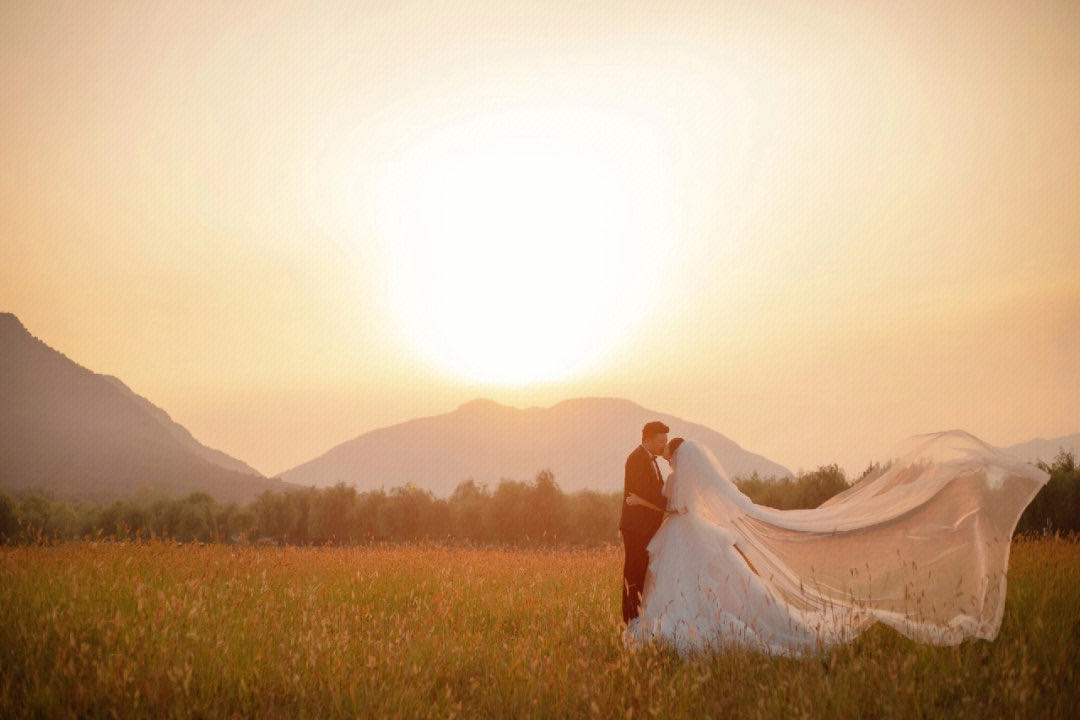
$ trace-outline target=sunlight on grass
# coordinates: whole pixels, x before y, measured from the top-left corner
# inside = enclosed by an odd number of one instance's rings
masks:
[[[1005,618],[996,642],[970,641],[956,647],[919,646],[878,625],[852,643],[810,659],[794,660],[734,651],[683,660],[663,646],[630,653],[619,644],[622,548],[562,550],[465,549],[430,545],[386,545],[355,548],[182,545],[165,542],[81,542],[0,548],[0,717],[148,716],[379,717],[527,716],[694,717],[734,714],[745,717],[987,716],[1066,717],[1072,712],[1080,676],[1080,545],[1062,540],[1016,540],[1013,547]]]

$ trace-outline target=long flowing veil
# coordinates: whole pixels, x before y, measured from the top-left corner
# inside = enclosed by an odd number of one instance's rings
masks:
[[[1022,512],[1050,475],[987,444],[965,432],[956,430],[915,436],[894,447],[883,473],[864,479],[815,509],[783,511],[756,505],[731,482],[717,458],[704,445],[688,440],[678,447],[668,508],[682,510],[716,528],[734,547],[764,594],[825,643],[848,640],[875,620],[887,623],[908,637],[933,644],[954,644],[969,636],[991,639],[997,635],[1003,613],[1010,540]]]

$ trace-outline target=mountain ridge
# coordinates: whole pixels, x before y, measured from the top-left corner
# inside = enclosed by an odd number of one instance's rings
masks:
[[[691,437],[707,444],[732,478],[756,472],[762,476],[793,476],[788,468],[747,450],[709,427],[647,408],[626,398],[603,396],[568,397],[549,406],[514,407],[480,395],[461,403],[452,411],[413,418],[366,432],[269,478],[241,460],[203,444],[161,408],[134,392],[118,377],[88,370],[32,334],[12,312],[0,312],[0,490],[39,488],[79,496],[125,497],[137,492],[178,493],[203,490],[223,500],[249,500],[262,489],[287,490],[303,485],[326,486],[340,481],[362,490],[400,487],[410,483],[444,497],[466,479],[492,484],[503,478],[530,481],[542,470],[551,470],[563,491],[621,489],[623,461],[639,440],[642,423],[658,419],[671,426],[671,436]],[[1080,433],[1050,439],[1038,438],[1000,448],[1023,459],[1052,462],[1060,447],[1080,458]],[[40,444],[50,434],[66,440],[48,447]],[[400,461],[420,456],[420,464]]]
[[[264,477],[241,461],[198,442],[185,428],[171,420],[167,412],[133,391],[117,377],[91,371],[32,334],[12,312],[0,313],[0,491],[43,490],[70,499],[108,501],[121,498],[174,496],[197,491],[207,492],[222,502],[251,500],[264,489],[286,489],[284,481]]]
[[[1006,447],[1002,449],[1026,460],[1033,461],[1040,459],[1048,463],[1053,463],[1060,449],[1073,453],[1074,458],[1080,461],[1080,432],[1072,434],[1049,439],[1040,437]]]
[[[447,497],[457,485],[468,479],[493,485],[502,478],[530,481],[543,469],[552,470],[556,482],[568,493],[583,489],[621,491],[625,458],[640,441],[641,425],[650,420],[660,420],[671,427],[671,436],[690,436],[708,445],[732,477],[756,472],[764,476],[792,476],[790,469],[743,448],[711,428],[665,413],[653,411],[622,397],[591,396],[565,399],[548,406],[512,407],[481,396],[461,403],[453,411],[411,419],[375,429],[334,446],[322,454],[275,475],[292,484],[321,487],[342,482],[361,491],[410,484]]]

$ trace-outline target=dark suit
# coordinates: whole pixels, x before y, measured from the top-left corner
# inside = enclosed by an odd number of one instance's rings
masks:
[[[640,443],[628,456],[625,465],[624,494],[619,528],[623,538],[625,551],[622,606],[624,623],[637,616],[640,599],[648,566],[647,544],[660,526],[664,518],[663,513],[641,505],[628,506],[625,501],[631,492],[661,508],[667,508],[667,499],[662,493],[662,483],[658,464]]]

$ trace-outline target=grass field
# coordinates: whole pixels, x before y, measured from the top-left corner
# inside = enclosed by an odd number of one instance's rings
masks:
[[[792,660],[737,651],[686,660],[661,647],[630,653],[619,644],[622,548],[539,551],[413,546],[329,548],[90,542],[0,548],[0,717],[567,717],[971,717],[1075,717],[1080,700],[1080,545],[1062,540],[1014,541],[1003,629],[995,642],[971,641],[956,647],[919,646],[878,625],[851,644],[810,659]]]

